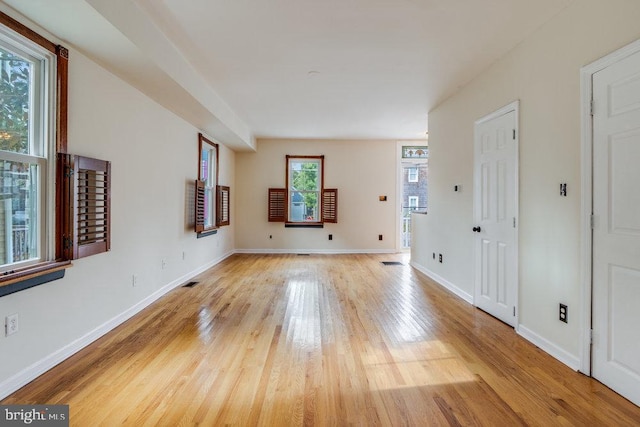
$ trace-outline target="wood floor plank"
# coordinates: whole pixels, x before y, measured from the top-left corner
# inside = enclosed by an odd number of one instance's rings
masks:
[[[70,404],[71,426],[192,426],[304,426],[361,425],[365,426],[570,425],[640,425],[640,409],[594,380],[574,372],[517,335],[512,328],[479,311],[408,266],[405,255],[234,255],[196,278],[197,286],[178,288],[130,320],[1,402],[5,404],[28,403]],[[383,266],[380,261],[404,261],[404,265]]]

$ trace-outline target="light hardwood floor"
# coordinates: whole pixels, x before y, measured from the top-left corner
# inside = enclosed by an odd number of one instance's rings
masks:
[[[268,425],[279,426],[312,425],[427,425],[554,426],[639,425],[640,409],[597,382],[566,367],[517,335],[511,328],[462,301],[407,265],[385,266],[380,262],[405,260],[402,255],[235,255],[198,277],[196,286],[178,288],[120,327],[1,402],[70,404],[71,426],[161,425],[166,426]]]

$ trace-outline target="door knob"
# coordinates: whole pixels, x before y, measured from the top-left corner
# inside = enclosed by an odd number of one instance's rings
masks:
[[[479,226],[475,227],[473,227],[473,231],[476,232],[481,232],[481,227]]]

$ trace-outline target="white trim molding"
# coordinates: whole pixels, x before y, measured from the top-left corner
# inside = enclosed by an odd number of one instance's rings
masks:
[[[587,375],[591,375],[591,357],[592,275],[592,238],[591,217],[593,210],[593,195],[592,191],[593,179],[593,164],[592,151],[593,147],[592,110],[592,78],[594,74],[640,51],[640,39],[580,69],[581,96],[580,104],[581,110],[581,184],[580,245],[580,290],[581,296],[580,321],[580,355],[580,371]]]
[[[580,358],[570,353],[543,337],[522,325],[517,328],[517,333],[524,338],[573,370],[578,372],[580,369]]]
[[[470,304],[473,304],[473,296],[463,290],[459,287],[445,279],[441,276],[433,272],[421,265],[415,262],[411,261],[410,264],[413,268],[430,278],[437,283]]]
[[[204,265],[174,280],[156,291],[126,310],[86,334],[22,370],[1,383],[0,384],[0,399],[3,399],[84,348],[125,322],[171,291],[232,255],[233,250]]]
[[[330,255],[333,254],[395,254],[399,252],[394,249],[316,249],[236,249],[234,253],[245,254],[326,254]]]

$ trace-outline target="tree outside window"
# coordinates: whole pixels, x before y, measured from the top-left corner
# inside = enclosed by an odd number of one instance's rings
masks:
[[[0,98],[2,102],[0,108],[0,150],[22,153],[29,153],[28,145],[30,106],[30,88],[32,64],[24,59],[0,47]]]
[[[45,225],[42,214],[42,206],[46,161],[44,157],[46,138],[42,131],[44,125],[41,121],[44,116],[48,98],[42,82],[42,77],[46,70],[47,60],[44,56],[35,56],[20,47],[14,46],[0,38],[0,225],[3,231],[0,246],[0,269],[10,269],[17,263],[40,259],[43,251],[41,245]]]
[[[288,158],[288,171],[287,169],[289,192],[289,222],[320,222],[321,204],[320,194],[322,190],[322,158],[317,156],[311,157],[294,157],[292,156]]]

